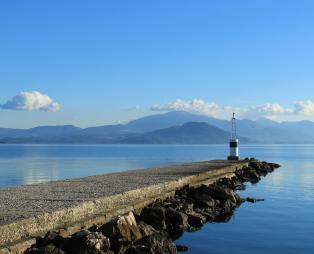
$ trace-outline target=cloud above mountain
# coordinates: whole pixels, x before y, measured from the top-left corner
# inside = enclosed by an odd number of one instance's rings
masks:
[[[37,91],[31,91],[29,92],[22,92],[15,96],[10,100],[9,100],[4,104],[0,104],[0,108],[5,109],[11,110],[26,111],[46,111],[57,112],[61,109],[61,105],[55,101],[47,95],[39,92]]]
[[[274,120],[284,118],[296,118],[301,117],[305,119],[310,118],[310,119],[314,117],[314,102],[310,100],[305,100],[307,101],[298,101],[293,104],[293,107],[288,108],[284,107],[279,104],[274,104],[268,103],[261,105],[257,106],[253,106],[246,110],[243,115],[244,117],[253,118],[264,117],[269,118]]]
[[[232,112],[232,108],[228,107],[223,107],[213,102],[207,102],[201,99],[195,99],[190,101],[186,101],[179,99],[176,100],[176,101],[172,103],[160,104],[155,104],[151,106],[151,110],[154,111],[183,111],[205,115],[216,117],[222,116],[226,114],[226,113],[230,113]]]
[[[294,104],[294,113],[306,116],[313,116],[314,114],[314,102],[310,100],[306,100],[308,101],[299,101]]]
[[[221,106],[214,102],[207,102],[201,99],[196,99],[188,101],[177,99],[175,102],[163,104],[155,104],[151,106],[151,111],[183,111],[205,115],[209,116],[222,118],[229,117],[233,111],[235,112],[242,118],[256,119],[264,117],[274,120],[281,120],[298,118],[309,119],[314,119],[314,103],[312,100],[298,101],[294,103],[292,107],[285,107],[277,103],[267,103],[247,108],[242,108],[227,106]]]
[[[292,115],[294,111],[294,110],[289,108],[285,108],[279,104],[275,103],[267,103],[260,105],[256,106],[252,106],[248,109],[244,110],[242,116],[246,118],[256,119],[262,117],[271,118],[269,119],[274,119],[280,116],[288,115]]]

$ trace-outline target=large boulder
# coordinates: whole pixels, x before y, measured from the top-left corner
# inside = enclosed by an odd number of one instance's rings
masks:
[[[134,243],[134,246],[144,246],[149,249],[150,252],[146,252],[148,253],[161,254],[173,254],[177,253],[176,246],[165,232],[159,232],[155,234],[147,237],[144,237],[138,241]],[[138,252],[136,253],[140,253],[142,252]]]
[[[119,216],[118,217],[103,225],[97,229],[104,235],[108,237],[109,237],[111,245],[111,249],[116,251],[122,246],[120,245],[125,245],[142,238],[142,234],[141,233],[140,228],[137,223],[133,213],[129,211],[129,213]]]
[[[191,192],[191,196],[193,197],[194,201],[198,206],[213,207],[215,206],[215,201],[211,195],[209,191],[208,186],[204,185],[201,185],[201,186],[195,189]]]
[[[188,218],[188,222],[190,227],[190,229],[198,229],[202,227],[206,222],[206,217],[199,213],[194,212],[192,213],[187,214]]]
[[[150,247],[143,245],[132,245],[130,246],[125,250],[124,251],[125,254],[155,254],[155,253],[152,247]]]
[[[189,228],[188,217],[185,213],[178,211],[177,211],[172,208],[168,208],[165,213],[166,215],[166,220],[167,230],[172,239],[177,239],[183,235],[184,231],[188,229]]]
[[[142,237],[145,237],[150,236],[158,232],[159,231],[157,231],[150,225],[149,225],[142,221],[141,220],[138,224]]]
[[[120,216],[119,216],[116,222],[116,225],[119,236],[127,240],[128,241],[135,241],[141,238],[142,237],[141,233],[134,216],[132,212],[130,212],[124,215]]]
[[[233,178],[229,178],[225,177],[218,180],[218,182],[219,184],[229,188],[231,189],[235,189],[236,183],[235,184],[235,179]]]
[[[50,244],[43,246],[40,248],[32,248],[26,251],[27,254],[65,254],[65,252],[64,251],[53,244],[52,243],[48,243]]]
[[[193,211],[196,213],[200,214],[205,217],[207,222],[209,221],[213,221],[215,215],[214,214],[214,208],[206,207],[208,208],[197,208]]]
[[[276,163],[268,163],[269,165],[276,169],[277,168],[281,167],[281,165]]]
[[[236,203],[236,199],[232,190],[228,188],[224,188],[218,185],[210,185],[212,186],[207,186],[206,191],[212,198],[223,201],[230,200],[235,203]]]
[[[244,176],[246,180],[252,183],[256,183],[260,181],[261,179],[260,175],[256,172],[258,171],[252,170],[248,170],[246,171]]]
[[[82,230],[74,235],[73,235],[66,248],[66,253],[73,254],[106,254],[113,253],[109,250],[110,248],[110,242],[109,238],[105,236],[100,232],[91,232],[87,230]]]
[[[58,248],[62,248],[68,243],[66,242],[70,239],[67,236],[67,235],[64,230],[61,230],[57,231],[48,231],[44,237],[42,238],[37,238],[37,240],[36,245],[39,247],[47,246],[47,245],[51,244],[58,247]]]
[[[177,211],[172,208],[168,208],[165,212],[166,218],[166,222],[167,226],[168,224],[181,227],[183,228],[187,228],[188,226],[188,216],[185,214],[179,211]]]
[[[128,241],[134,241],[140,239],[142,236],[133,213],[129,211],[129,213],[119,216],[116,218],[98,228],[98,231],[102,232],[102,233],[110,238],[122,238]]]
[[[162,230],[166,229],[165,214],[165,208],[160,206],[155,206],[157,207],[148,207],[144,208],[141,212],[140,219],[142,220],[146,223],[154,227],[154,229],[158,230]]]
[[[180,199],[181,203],[178,209],[179,211],[184,213],[187,214],[185,213],[189,213],[193,212],[194,208],[194,205],[193,200],[187,199],[189,200],[183,199],[185,200],[181,200]]]

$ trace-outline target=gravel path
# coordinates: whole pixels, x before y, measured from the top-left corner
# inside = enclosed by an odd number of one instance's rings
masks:
[[[61,209],[74,206],[81,202],[97,198],[122,193],[131,190],[169,181],[178,179],[187,176],[225,167],[233,164],[235,162],[225,161],[208,161],[202,162],[147,169],[133,170],[124,172],[86,177],[60,181],[56,181],[45,183],[20,186],[6,189],[0,189],[0,225],[12,222],[18,220]]]

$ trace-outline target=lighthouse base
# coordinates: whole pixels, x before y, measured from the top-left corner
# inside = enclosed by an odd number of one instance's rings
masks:
[[[228,156],[227,159],[229,160],[233,160],[237,161],[241,159],[240,158],[239,156]]]

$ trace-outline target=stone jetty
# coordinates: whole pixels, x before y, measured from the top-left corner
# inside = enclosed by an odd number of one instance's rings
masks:
[[[57,254],[78,253],[175,253],[186,249],[186,246],[177,246],[172,242],[185,232],[199,228],[206,222],[228,220],[235,208],[245,201],[233,191],[245,188],[243,183],[248,181],[256,184],[262,177],[280,166],[272,163],[260,162],[252,159],[241,161],[226,161],[220,160],[199,162],[156,168],[136,170],[90,177],[22,186],[0,190],[0,253],[53,253]]]

